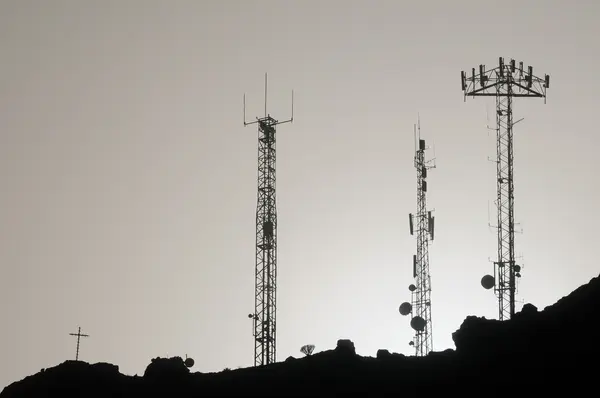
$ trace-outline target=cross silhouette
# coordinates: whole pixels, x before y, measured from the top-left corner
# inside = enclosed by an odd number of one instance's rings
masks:
[[[78,328],[78,333],[70,333],[71,336],[77,336],[77,342],[76,357],[76,361],[78,361],[79,350],[80,342],[80,338],[83,337],[89,337],[89,335],[83,334],[81,332],[81,327]]]

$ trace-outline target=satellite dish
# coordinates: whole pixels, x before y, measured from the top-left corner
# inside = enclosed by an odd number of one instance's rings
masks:
[[[488,290],[494,287],[495,284],[495,280],[493,276],[491,275],[486,275],[481,279],[481,283],[482,287]]]
[[[515,272],[518,273],[521,271],[521,266],[517,265],[515,265],[514,268]]]
[[[414,284],[410,284],[408,289],[412,292],[416,290],[416,286]]]
[[[188,368],[189,368],[193,367],[195,362],[192,358],[188,357],[187,357],[184,362],[185,366]]]
[[[415,316],[411,321],[411,326],[414,330],[419,331],[423,331],[425,328],[426,323],[424,319],[423,318],[419,316]]]
[[[412,309],[412,305],[410,303],[406,302],[405,302],[401,304],[399,308],[399,311],[401,315],[405,316],[411,313]]]

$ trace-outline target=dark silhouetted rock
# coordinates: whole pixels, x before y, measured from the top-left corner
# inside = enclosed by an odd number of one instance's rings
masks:
[[[119,367],[116,365],[111,364],[107,363],[97,363],[92,365],[91,365],[93,370],[99,373],[103,373],[107,376],[112,376],[120,374],[119,371]]]
[[[144,372],[144,378],[154,378],[158,379],[169,378],[173,378],[185,376],[189,374],[189,368],[185,367],[184,361],[181,357],[163,358],[158,357],[153,359]]]
[[[351,340],[347,339],[339,339],[337,343],[336,350],[341,353],[355,355],[356,353],[354,344]]]
[[[189,373],[181,358],[156,358],[149,364],[143,377],[123,376],[116,366],[102,363],[91,365],[84,362],[68,361],[12,384],[0,392],[0,398],[44,397],[48,398],[103,397],[209,397],[257,396],[264,397],[297,396],[325,397],[338,396],[358,396],[381,397],[385,396],[420,397],[438,394],[449,396],[476,396],[510,392],[510,397],[553,396],[567,390],[569,395],[583,395],[596,390],[599,367],[595,364],[600,356],[597,340],[600,335],[600,278],[595,278],[542,311],[528,303],[513,319],[502,322],[469,315],[452,337],[457,349],[431,353],[425,357],[404,356],[380,349],[376,358],[358,356],[351,340],[338,340],[336,348],[298,359],[291,357],[282,362],[264,366],[210,373]]]
[[[379,349],[376,355],[377,359],[388,358],[392,357],[391,356],[391,353],[386,349]]]
[[[530,303],[528,303],[524,305],[522,310],[521,311],[522,314],[530,314],[537,313],[538,311],[537,307]]]

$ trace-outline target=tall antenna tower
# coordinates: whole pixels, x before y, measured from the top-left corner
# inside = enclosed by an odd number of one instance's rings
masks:
[[[534,76],[532,65],[524,70],[522,61],[517,68],[515,60],[511,59],[509,64],[505,64],[504,59],[500,57],[498,66],[486,71],[485,65],[479,65],[479,74],[474,67],[469,77],[461,70],[461,86],[464,93],[465,101],[467,96],[496,96],[497,197],[495,202],[497,209],[497,259],[494,263],[494,275],[485,275],[480,282],[485,289],[493,288],[499,299],[499,320],[509,320],[515,313],[515,298],[517,287],[517,278],[521,278],[521,266],[515,263],[514,238],[514,203],[513,126],[523,119],[513,122],[512,106],[513,98],[520,97],[544,98],[546,103],[546,92],[549,87],[550,75],[545,75],[544,79]]]
[[[258,189],[256,219],[256,251],[255,274],[255,312],[247,316],[253,320],[253,335],[255,340],[254,357],[255,366],[265,365],[274,363],[276,359],[276,298],[277,276],[277,237],[276,186],[276,125],[293,122],[293,90],[292,94],[292,114],[290,119],[283,121],[279,121],[271,117],[267,111],[267,75],[265,72],[265,116],[252,122],[246,122],[245,99],[244,93],[244,126],[258,123]]]
[[[417,171],[417,214],[409,214],[410,235],[417,235],[417,254],[413,256],[413,277],[416,283],[409,286],[411,293],[411,303],[405,302],[399,306],[400,315],[413,315],[410,323],[416,334],[410,344],[415,346],[416,356],[424,356],[433,350],[431,307],[431,281],[429,269],[429,241],[434,239],[434,218],[431,211],[427,210],[426,202],[427,182],[427,170],[435,167],[435,159],[425,160],[426,145],[420,134],[420,118],[415,129],[415,149],[414,166]]]

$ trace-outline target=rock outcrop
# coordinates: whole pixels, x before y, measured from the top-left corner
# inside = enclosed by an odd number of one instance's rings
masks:
[[[469,315],[452,337],[457,349],[434,352],[423,358],[409,357],[380,349],[376,358],[356,356],[354,344],[351,340],[339,340],[335,349],[296,359],[290,357],[286,361],[259,368],[247,368],[208,374],[189,372],[181,358],[154,358],[142,377],[131,377],[120,374],[117,366],[101,363],[92,365],[82,362],[68,361],[8,386],[0,394],[0,398],[49,397],[121,397],[282,396],[389,396],[418,397],[439,393],[466,396],[508,394],[512,397],[554,395],[568,390],[569,396],[596,390],[600,347],[595,343],[600,333],[600,278],[593,278],[590,282],[541,311],[529,303],[511,320],[502,322]]]

